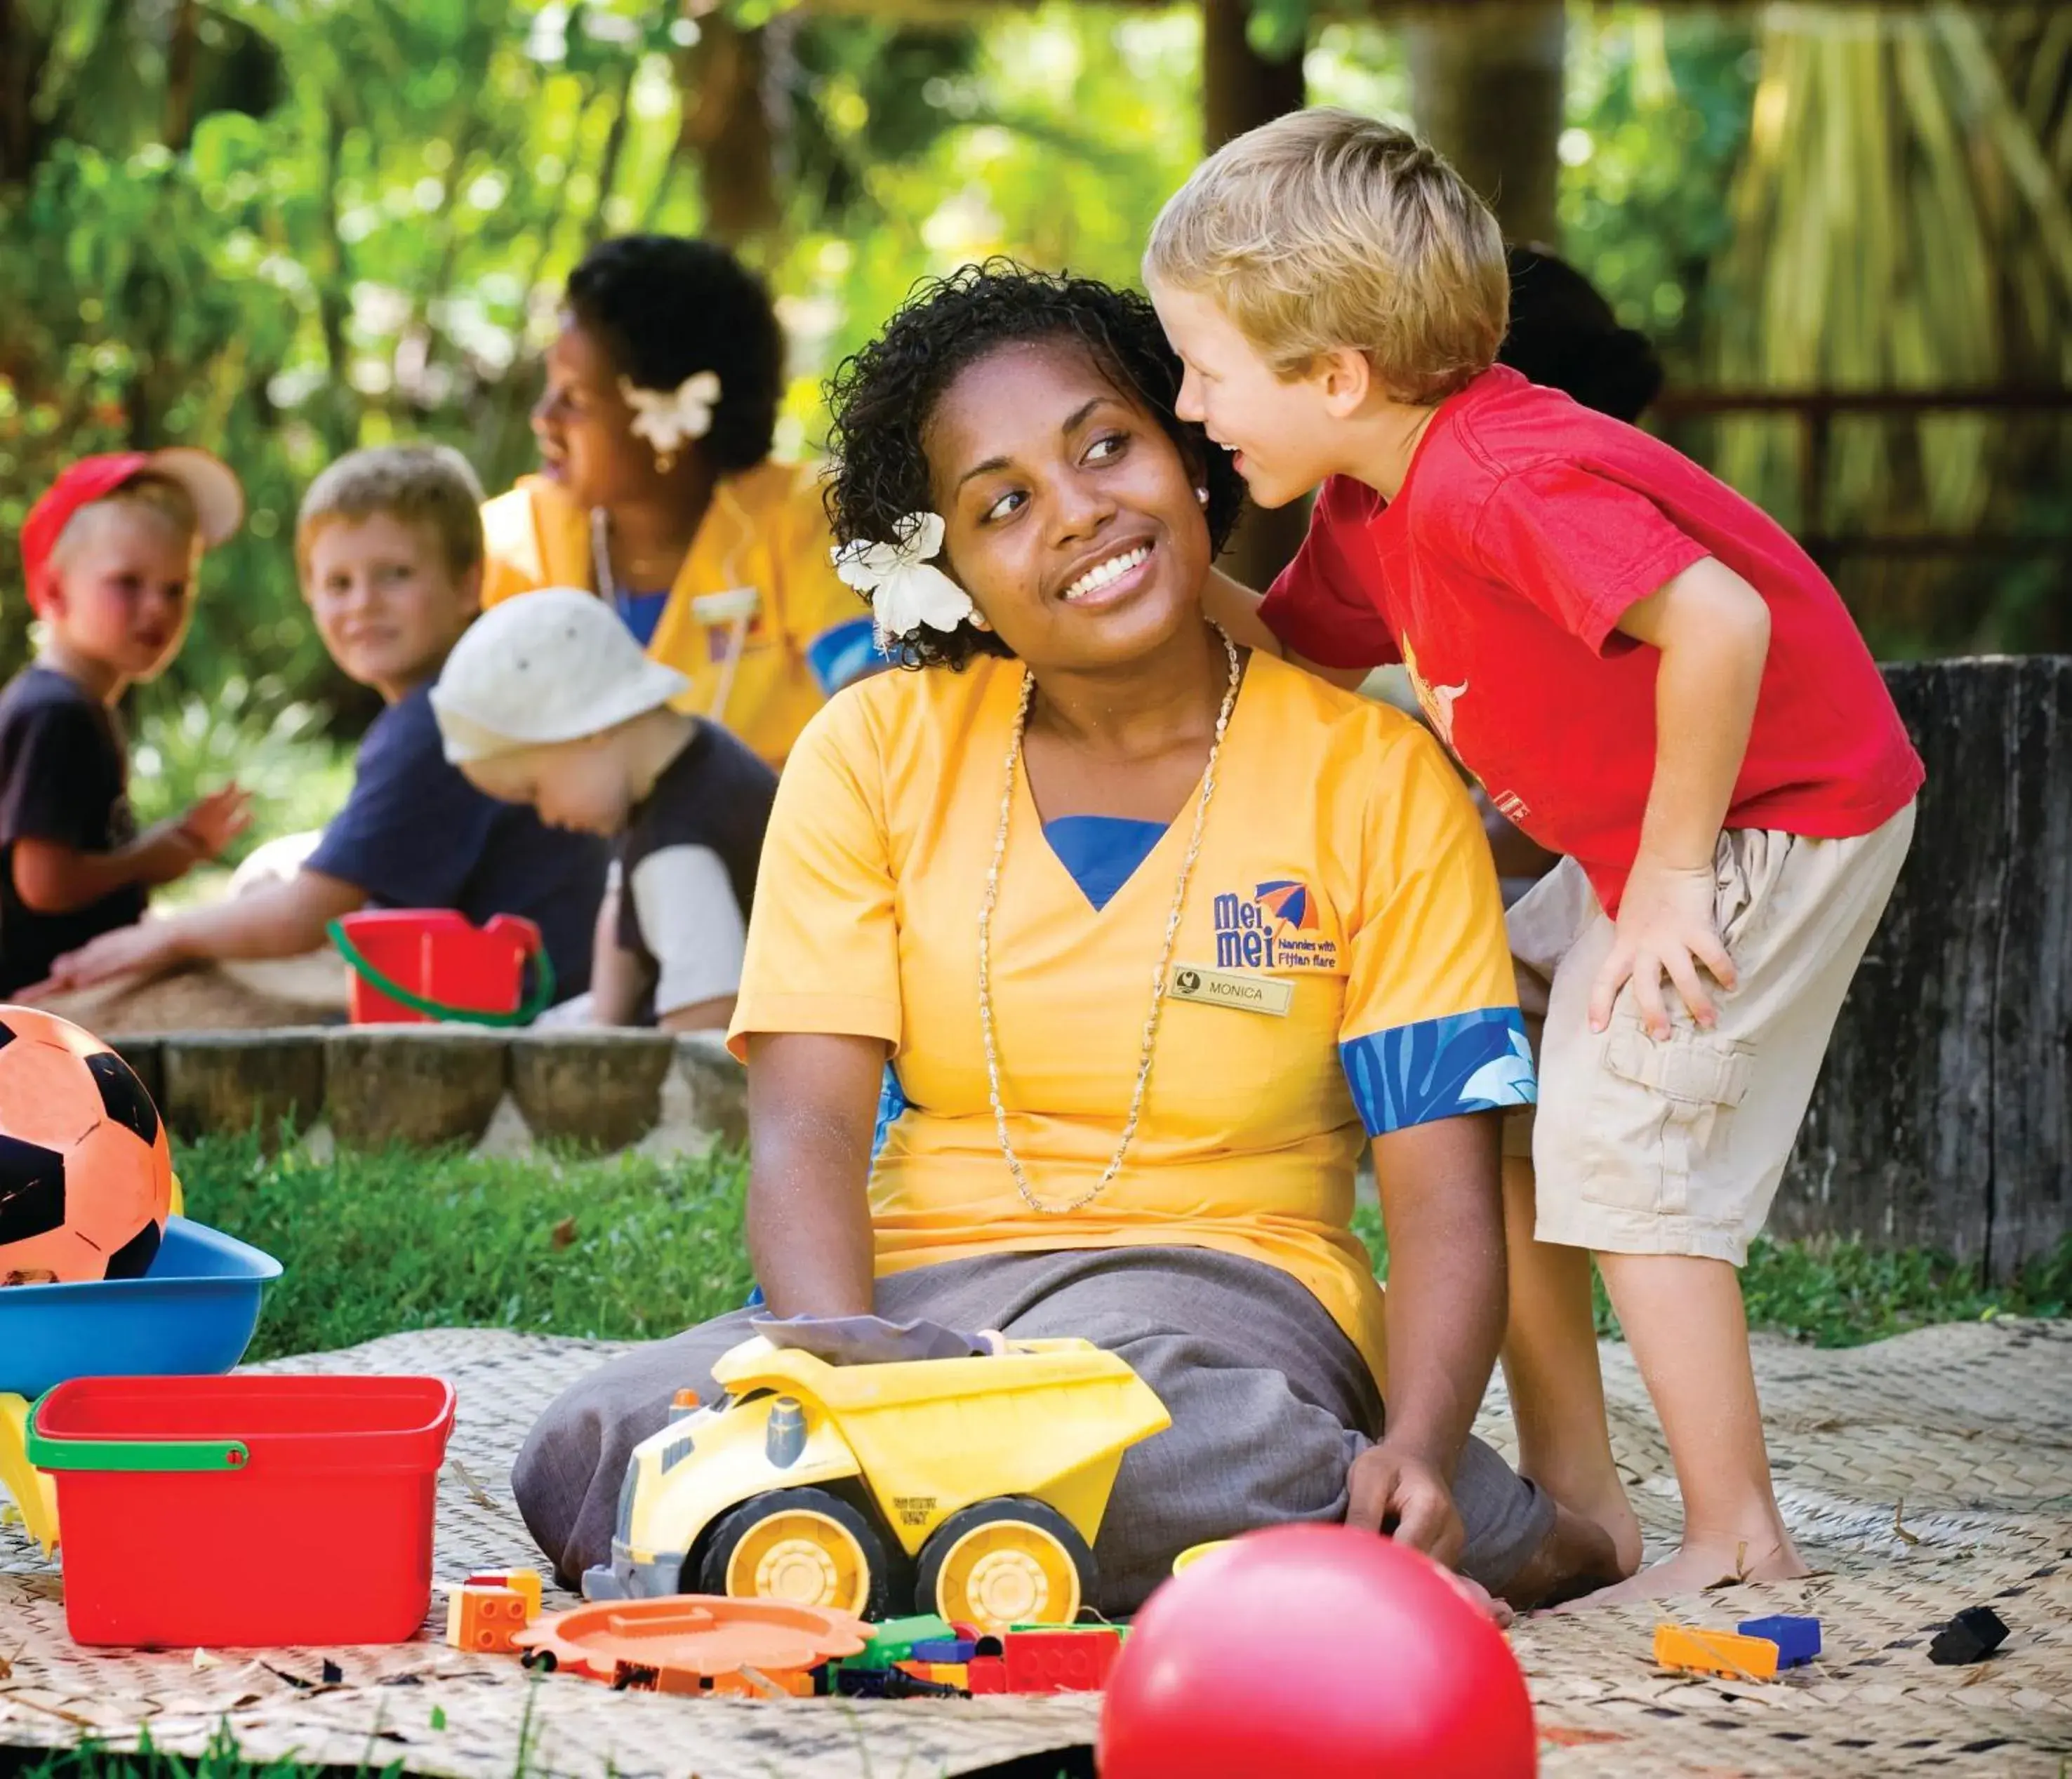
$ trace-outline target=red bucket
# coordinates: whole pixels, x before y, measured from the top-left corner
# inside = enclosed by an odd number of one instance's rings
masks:
[[[353,913],[332,923],[331,937],[352,970],[349,1017],[355,1024],[457,1021],[507,1026],[528,1024],[552,1000],[554,980],[536,925],[521,917],[500,914],[479,929],[453,910],[394,910]],[[528,1002],[524,992],[527,966],[536,963],[535,991]]]
[[[76,1641],[88,1645],[246,1646],[380,1643],[410,1640],[423,1625],[430,1600],[435,1486],[455,1412],[452,1387],[437,1377],[251,1376],[80,1378],[59,1384],[41,1398],[30,1420],[28,1460],[56,1477],[68,1628]]]

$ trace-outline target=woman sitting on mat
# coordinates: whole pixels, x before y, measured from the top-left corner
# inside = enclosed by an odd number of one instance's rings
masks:
[[[1092,1604],[1112,1616],[1135,1609],[1186,1547],[1284,1520],[1386,1526],[1521,1606],[1581,1591],[1615,1574],[1611,1547],[1468,1436],[1505,1322],[1497,1109],[1533,1095],[1489,855],[1466,795],[1434,743],[1407,719],[1231,643],[1202,616],[1201,590],[1242,496],[1229,461],[1172,412],[1180,370],[1145,302],[1103,286],[993,267],[967,270],[919,294],[836,379],[834,525],[886,642],[905,668],[844,692],[807,728],[780,785],[760,872],[732,1044],[750,1064],[749,1247],[772,1315],[920,1323],[915,1341],[993,1329],[1012,1339],[1079,1336],[1121,1355],[1166,1403],[1173,1425],[1128,1452],[1096,1544]],[[713,1399],[712,1362],[754,1332],[746,1309],[623,1357],[563,1394],[528,1439],[514,1480],[525,1519],[565,1577],[609,1562],[627,1460],[685,1387]],[[1350,1220],[1363,1126],[1374,1137],[1392,1264],[1386,1304]],[[888,1055],[904,1097],[873,1163],[874,1115]]]

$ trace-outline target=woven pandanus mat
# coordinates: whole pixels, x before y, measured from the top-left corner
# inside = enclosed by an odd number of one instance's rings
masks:
[[[2033,1774],[2063,1779],[2072,1764],[2072,1324],[2002,1322],[1938,1328],[1842,1353],[1762,1341],[1757,1355],[1783,1504],[1816,1576],[1792,1584],[1731,1586],[1670,1608],[1533,1617],[1512,1632],[1543,1728],[1545,1775]],[[509,1659],[463,1656],[427,1636],[397,1648],[228,1654],[101,1654],[78,1649],[64,1636],[59,1579],[14,1529],[0,1529],[0,1744],[65,1745],[84,1736],[195,1753],[225,1726],[248,1756],[498,1779],[518,1773],[759,1778],[797,1774],[927,1779],[1092,1741],[1099,1701],[1084,1697],[900,1703],[694,1701],[621,1694],[565,1675],[536,1680]],[[438,1495],[439,1576],[536,1560],[508,1493],[508,1465],[528,1424],[557,1390],[618,1348],[488,1329],[400,1335],[273,1369],[439,1373],[457,1386],[460,1416]],[[1778,1610],[1820,1617],[1827,1651],[1819,1665],[1771,1685],[1701,1681],[1657,1674],[1650,1656],[1652,1626],[1661,1616],[1718,1626]],[[1676,1501],[1659,1436],[1626,1350],[1608,1345],[1604,1356],[1615,1444],[1654,1549],[1674,1538]],[[1928,1635],[1963,1605],[1990,1604],[2013,1632],[2000,1655],[1972,1668],[1938,1668],[1926,1660]],[[1494,1390],[1480,1429],[1501,1445],[1508,1436],[1501,1393]]]

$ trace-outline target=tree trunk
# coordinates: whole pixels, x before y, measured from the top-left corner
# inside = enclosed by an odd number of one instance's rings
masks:
[[[610,118],[598,172],[596,199],[583,236],[586,249],[603,238],[608,228],[607,208],[615,187],[628,131],[635,86],[641,64],[639,56],[628,56],[620,83],[613,96],[615,108]]]
[[[775,134],[763,89],[765,64],[763,30],[742,30],[709,0],[687,0],[686,11],[698,27],[698,39],[681,53],[678,66],[682,101],[679,150],[698,161],[701,173],[708,235],[731,246],[775,229],[782,216],[775,174]]]
[[[162,136],[164,145],[175,154],[183,154],[190,146],[192,135],[198,30],[199,14],[199,0],[179,0],[170,28],[167,44]]]
[[[1558,245],[1556,197],[1559,137],[1563,125],[1564,12],[1558,0],[1489,0],[1485,3],[1420,10],[1409,19],[1405,31],[1417,127],[1494,209],[1507,240]]]
[[[0,0],[0,186],[24,184],[39,156],[41,132],[35,116],[35,104],[42,68],[48,53],[48,44],[37,33],[20,0]]]
[[[1246,34],[1250,0],[1203,0],[1204,152],[1210,153],[1246,131],[1303,106],[1305,96],[1302,55],[1299,51],[1281,61],[1269,61],[1252,47]],[[1307,503],[1297,502],[1275,511],[1248,508],[1219,565],[1244,585],[1263,590],[1293,557],[1307,527]]]
[[[1202,51],[1204,99],[1204,151],[1211,154],[1233,138],[1274,117],[1302,108],[1305,97],[1303,59],[1299,51],[1281,61],[1268,60],[1251,46],[1247,32],[1250,0],[1204,0]]]

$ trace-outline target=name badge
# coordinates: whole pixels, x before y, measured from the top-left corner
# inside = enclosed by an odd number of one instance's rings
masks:
[[[742,622],[754,618],[760,607],[759,590],[750,585],[694,597],[691,602],[693,617],[701,626],[712,627]]]
[[[1174,968],[1168,992],[1175,999],[1280,1017],[1288,1017],[1292,1005],[1293,984],[1283,980],[1181,963]]]

